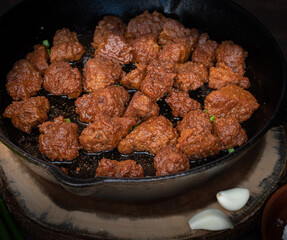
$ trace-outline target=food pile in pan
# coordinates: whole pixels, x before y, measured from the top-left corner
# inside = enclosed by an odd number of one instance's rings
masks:
[[[13,126],[29,134],[34,127],[39,127],[39,150],[44,156],[52,161],[76,161],[80,151],[91,153],[107,152],[116,149],[122,154],[128,155],[134,152],[148,152],[154,155],[154,165],[157,177],[190,169],[190,160],[196,160],[219,154],[222,151],[233,151],[235,147],[243,145],[247,140],[247,134],[240,124],[248,119],[259,106],[253,95],[247,90],[250,86],[250,81],[245,75],[245,60],[247,53],[243,48],[230,40],[219,43],[210,39],[208,33],[200,33],[196,28],[188,29],[175,19],[167,18],[157,12],[150,13],[146,11],[130,20],[127,26],[120,18],[113,16],[105,16],[95,28],[93,40],[94,56],[87,61],[82,73],[70,64],[81,59],[85,51],[76,33],[66,28],[57,30],[53,39],[51,50],[40,44],[34,46],[34,51],[27,54],[25,59],[18,60],[7,75],[6,89],[14,101],[5,109],[4,116],[11,119]],[[102,158],[97,164],[95,176],[126,177],[144,177],[144,172],[141,163],[131,159],[120,161],[113,159]],[[46,96],[36,96],[43,87],[48,93],[75,99],[75,110],[81,122],[86,123],[86,127],[80,132],[77,124],[62,116],[58,116],[51,121],[47,121],[51,106]],[[178,119],[176,127],[164,116],[159,114],[160,108],[157,102],[162,100],[168,104],[174,117]],[[190,97],[191,92],[207,85],[211,90],[202,104]],[[128,71],[124,71],[124,66],[128,64],[134,66]]]

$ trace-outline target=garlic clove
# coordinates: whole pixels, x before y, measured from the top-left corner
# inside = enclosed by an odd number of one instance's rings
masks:
[[[248,189],[244,188],[234,188],[232,189],[231,189],[219,192],[216,195],[216,197],[221,206],[228,210],[233,211],[239,210],[240,209],[245,206],[250,196],[250,193]]]
[[[214,209],[210,208],[212,209],[207,209],[200,212],[193,216],[188,222],[189,224],[191,229],[197,229],[212,230],[214,231],[228,229],[233,228],[233,225],[229,218],[221,211],[217,209]]]

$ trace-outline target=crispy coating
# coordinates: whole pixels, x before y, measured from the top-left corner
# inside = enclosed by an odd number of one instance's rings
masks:
[[[185,41],[179,41],[174,43],[172,42],[168,42],[161,50],[158,57],[159,60],[167,60],[171,61],[175,63],[182,63],[186,61],[187,61],[191,53],[191,46]]]
[[[172,89],[168,96],[165,100],[170,107],[172,111],[173,116],[178,117],[184,117],[188,112],[192,110],[201,109],[201,107],[200,103],[193,99],[188,96],[190,95],[186,92],[175,89]]]
[[[182,131],[178,140],[176,147],[178,149],[182,152],[189,158],[196,160],[197,159],[205,158],[210,156],[217,155],[220,151],[220,145],[218,138],[212,134],[202,127],[200,126],[196,126],[198,127],[190,128],[186,129]]]
[[[76,98],[80,95],[82,91],[81,82],[81,75],[78,69],[76,68],[72,68],[70,64],[67,62],[62,61],[60,62],[55,62],[50,65],[49,66],[45,72],[44,76],[43,87],[49,92],[55,95],[66,95],[71,98]]]
[[[163,29],[160,34],[159,39],[159,43],[162,45],[166,45],[166,44],[171,42],[173,43],[185,41],[190,48],[192,50],[193,50],[199,34],[198,35],[198,30],[193,28],[192,29],[186,28],[179,22],[176,20],[169,18],[168,17],[164,23],[163,28]]]
[[[13,99],[14,100],[26,99],[37,94],[37,93],[41,88],[43,79],[42,78],[39,72],[35,69],[30,61],[23,59],[18,61],[13,65],[13,66],[12,70],[7,74],[7,78],[6,89],[9,94]]]
[[[141,165],[136,163],[136,161],[132,160],[117,161],[104,158],[99,162],[95,177],[105,176],[108,177],[118,177],[116,178],[123,177],[144,177],[144,173],[143,169]]]
[[[199,37],[194,51],[192,55],[192,61],[195,62],[203,64],[205,67],[209,68],[214,65],[215,59],[215,50],[217,49],[218,45],[219,44],[215,41],[209,39],[209,35],[206,33],[204,33],[199,36]]]
[[[191,111],[187,113],[184,117],[182,121],[178,122],[177,127],[178,132],[180,133],[186,129],[193,128],[195,128],[199,126],[201,127],[208,132],[211,133],[212,129],[212,124],[208,115],[208,114],[201,110],[191,110]]]
[[[231,117],[225,119],[223,118],[215,118],[214,123],[213,121],[214,131],[214,135],[218,137],[220,142],[221,148],[224,149],[229,149],[234,147],[243,145],[248,139],[247,135],[245,131],[237,120]]]
[[[130,97],[128,92],[122,87],[114,86],[110,86],[102,89],[98,89],[90,94],[86,94],[76,100],[75,103],[76,108],[75,110],[79,115],[80,120],[83,122],[89,122],[94,121],[96,114],[104,115],[112,117],[121,117],[123,114]]]
[[[204,102],[205,108],[208,112],[208,113],[213,115],[217,117],[225,118],[232,117],[236,119],[240,122],[245,121],[250,118],[254,111],[260,106],[254,96],[249,92],[234,84],[231,84],[221,88],[220,90],[216,90],[210,93],[206,98]]]
[[[134,94],[134,95],[129,104],[124,114],[124,117],[128,117],[133,118],[136,120],[136,125],[154,116],[155,116],[159,115],[159,106],[148,97],[138,91]]]
[[[84,53],[84,49],[82,45],[78,40],[76,32],[72,32],[68,29],[67,28],[63,28],[56,31],[55,35],[53,39],[53,47],[51,48],[50,59],[51,62],[60,61],[75,61],[80,59]]]
[[[98,24],[95,29],[93,39],[93,43],[91,43],[94,48],[97,49],[99,45],[105,41],[105,35],[109,32],[118,32],[124,35],[126,27],[126,26],[123,21],[119,17],[113,16],[105,16]]]
[[[124,75],[120,81],[121,84],[127,88],[132,89],[140,89],[141,84],[144,79],[146,76],[146,65],[144,64],[135,64],[136,68],[129,72],[128,74]]]
[[[39,137],[39,143],[40,145],[39,150],[48,158],[52,161],[57,160],[61,161],[65,160],[70,161],[74,159],[79,155],[78,151],[81,147],[78,140],[79,136],[78,135],[78,127],[75,123],[67,122],[62,116],[58,116],[60,117],[55,118],[53,122],[49,121],[39,125],[40,136]]]
[[[209,73],[209,87],[215,89],[219,89],[229,84],[235,84],[245,89],[250,87],[250,82],[248,78],[240,75],[237,73],[232,71],[232,69],[224,64],[220,63],[217,67],[211,67]]]
[[[125,37],[126,35],[126,38],[134,39],[144,35],[150,34],[154,34],[158,37],[163,28],[164,22],[165,22],[165,18],[162,14],[155,11],[151,14],[147,11],[145,11],[145,12],[141,14],[130,20],[127,27]]]
[[[217,65],[218,67],[218,64],[222,63],[231,68],[232,70],[233,71],[241,76],[245,75],[245,58],[247,57],[248,53],[240,46],[236,44],[235,44],[231,41],[223,41],[216,50],[216,55]]]
[[[162,148],[168,145],[172,145],[176,143],[178,135],[171,122],[163,116],[155,116],[142,123],[122,140],[119,144],[118,147],[119,152],[125,154],[129,154],[135,151],[146,151],[155,154],[159,152]]]
[[[134,62],[139,63],[147,64],[153,60],[153,59],[157,59],[159,52],[160,48],[158,44],[157,43],[157,36],[154,34],[148,34],[139,37],[135,39],[130,40],[129,43],[133,49],[132,52],[134,56]]]
[[[174,146],[167,146],[161,150],[157,153],[154,159],[154,167],[157,169],[156,174],[157,176],[166,175],[183,171],[189,169],[190,166],[188,158]]]
[[[97,57],[89,59],[86,64],[86,65],[83,70],[83,88],[85,92],[92,92],[98,89],[107,87],[108,86],[115,84],[118,79],[123,75],[123,72],[120,64],[116,63],[109,59],[98,56]]]
[[[5,110],[3,116],[7,118],[11,118],[12,124],[17,128],[24,132],[28,133],[31,132],[32,128],[37,125],[43,122],[48,118],[47,113],[50,109],[49,102],[47,98],[43,96],[37,96],[39,97],[34,97],[17,102],[18,101],[13,101]]]
[[[181,64],[176,64],[175,69],[175,70],[177,74],[174,85],[177,88],[183,91],[195,90],[200,87],[204,85],[204,83],[208,81],[208,71],[206,67],[202,64],[189,61],[188,62]]]
[[[133,48],[128,45],[124,37],[121,33],[117,32],[108,32],[105,36],[104,41],[100,43],[96,52],[95,51],[95,56],[100,55],[109,58],[114,61],[122,64],[126,64],[130,63],[133,59],[133,55],[132,52]]]
[[[153,101],[157,101],[161,98],[172,89],[172,87],[176,74],[172,72],[174,72],[174,65],[172,62],[168,61],[153,60],[147,67],[147,74],[144,80],[142,81],[140,90],[147,96],[150,97]]]
[[[33,46],[34,50],[34,51],[29,53],[26,55],[26,59],[30,61],[36,70],[43,76],[43,75],[45,71],[48,67],[48,62],[49,56],[47,50],[45,46],[40,44],[38,44]]]
[[[102,115],[96,115],[94,122],[90,123],[82,132],[79,138],[81,145],[89,152],[95,152],[110,151],[117,147],[119,143],[129,132],[129,131],[135,123],[135,120],[131,118],[125,117],[119,118],[121,117],[114,117],[114,118]]]

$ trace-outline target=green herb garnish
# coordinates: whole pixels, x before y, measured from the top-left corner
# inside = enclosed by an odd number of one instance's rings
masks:
[[[65,121],[69,123],[71,122],[70,118],[66,118]]]
[[[209,112],[205,109],[204,108],[203,112],[207,113]]]
[[[49,41],[47,40],[43,40],[42,44],[47,48],[51,47],[50,46]]]
[[[51,50],[49,49],[47,49],[47,52],[50,57]]]
[[[215,119],[215,117],[213,116],[210,117],[210,122],[212,123]]]
[[[231,153],[235,151],[235,149],[233,148],[231,148],[227,150],[229,151],[227,152]]]

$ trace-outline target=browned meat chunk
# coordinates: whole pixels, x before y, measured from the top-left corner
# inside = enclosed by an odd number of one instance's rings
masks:
[[[190,95],[186,92],[173,89],[165,100],[168,104],[170,107],[172,111],[172,114],[176,117],[184,117],[189,111],[197,109],[201,109],[201,107],[200,103],[193,99],[188,96]]]
[[[92,46],[96,49],[97,49],[100,44],[105,41],[105,35],[109,32],[118,32],[124,35],[126,27],[126,26],[123,21],[119,18],[115,16],[105,16],[98,24],[95,29],[94,34]]]
[[[158,44],[157,43],[157,39],[155,34],[147,34],[149,35],[144,35],[139,37],[135,39],[130,40],[129,42],[133,49],[132,52],[134,56],[134,62],[147,64],[153,60],[153,59],[157,59],[160,48]]]
[[[240,46],[236,44],[235,44],[231,41],[223,41],[216,50],[216,54],[217,64],[222,63],[226,65],[231,68],[233,72],[238,73],[242,77],[245,73],[245,57],[246,59],[248,53]]]
[[[135,151],[146,151],[156,155],[159,151],[167,145],[171,145],[176,143],[178,135],[171,122],[163,116],[155,116],[142,123],[136,128],[119,143],[118,148],[119,152],[125,154],[129,154]]]
[[[156,101],[163,97],[164,95],[170,91],[174,82],[174,79],[176,75],[174,72],[174,64],[169,61],[165,61],[153,60],[147,67],[147,74],[144,80],[142,81],[141,86],[141,90],[142,92],[153,100]]]
[[[146,11],[142,14],[137,16],[129,21],[126,31],[126,38],[130,38],[132,39],[137,38],[143,35],[150,34],[154,34],[158,37],[160,33],[162,30],[165,19],[165,17],[161,14],[155,11],[151,14],[147,11]]]
[[[13,101],[5,110],[3,116],[7,118],[11,118],[12,123],[16,128],[20,129],[20,130],[28,133],[31,132],[32,128],[40,123],[44,122],[47,118],[47,113],[49,110],[49,101],[45,97],[41,96],[37,97],[34,97],[20,101],[20,102]]]
[[[177,127],[178,132],[180,132],[180,133],[186,129],[193,128],[200,126],[205,130],[210,133],[211,133],[212,129],[212,124],[208,115],[208,114],[201,110],[191,110],[191,111],[187,113],[184,117],[182,121],[178,122]]]
[[[166,44],[160,51],[158,59],[161,60],[167,60],[171,61],[175,63],[182,63],[188,60],[189,57],[191,53],[191,47],[184,41],[179,41],[175,43],[173,43],[171,42]]]
[[[183,171],[189,169],[190,164],[188,158],[174,146],[167,146],[158,152],[154,159],[154,167],[157,169],[156,174],[157,176],[166,175]]]
[[[129,131],[135,123],[135,119],[123,117],[122,118],[116,117],[113,118],[102,115],[96,115],[94,122],[90,123],[82,132],[79,138],[81,145],[89,152],[93,152],[110,151],[117,147],[119,143],[129,132]]]
[[[220,151],[220,145],[218,138],[213,135],[200,126],[198,126],[194,128],[189,128],[182,131],[178,140],[176,147],[178,149],[182,152],[189,158],[196,160],[197,159],[205,158],[209,156],[217,155]]]
[[[235,84],[245,89],[250,87],[250,83],[248,78],[242,76],[237,73],[232,71],[232,69],[227,66],[223,64],[220,64],[216,67],[212,67],[210,68],[209,77],[209,87],[215,89],[219,89],[229,84]]]
[[[84,49],[82,45],[78,40],[76,32],[72,32],[68,29],[66,28],[62,28],[64,29],[57,30],[54,37],[53,42],[53,46],[51,49],[50,58],[51,62],[60,61],[75,61],[80,59],[84,53]]]
[[[41,89],[42,83],[42,78],[39,72],[35,69],[31,63],[27,60],[22,59],[22,60],[17,61],[14,65],[12,69],[7,75],[7,80],[6,87],[7,91],[11,97],[15,100],[25,99],[30,97],[36,95],[39,90]]]
[[[105,88],[97,90],[90,94],[86,94],[79,98],[75,101],[76,111],[80,116],[80,120],[83,122],[89,122],[94,121],[95,115],[99,114],[100,115],[104,115],[112,117],[121,117],[123,114],[130,97],[128,92],[122,87],[114,86],[110,86]]]
[[[104,176],[109,177],[118,177],[116,178],[125,177],[144,177],[144,173],[143,169],[141,165],[136,163],[136,161],[132,160],[117,161],[104,158],[99,162],[96,172],[96,177]]]
[[[176,20],[168,18],[165,22],[163,28],[162,32],[160,34],[159,38],[159,42],[161,45],[165,45],[170,42],[174,43],[183,41],[187,43],[187,44],[192,51],[199,35],[197,30],[193,29],[185,28],[181,23]]]
[[[236,146],[240,146],[247,142],[248,137],[245,131],[237,120],[231,117],[230,117],[226,119],[222,118],[215,118],[213,125],[214,125],[214,135],[218,137],[222,149],[228,149],[232,148]]]
[[[42,75],[43,75],[45,71],[48,67],[48,60],[49,56],[47,50],[45,46],[40,44],[38,44],[33,47],[34,49],[34,51],[26,55],[26,59],[30,61],[33,65],[36,70]]]
[[[99,46],[96,52],[95,51],[95,56],[100,55],[108,58],[114,61],[122,64],[126,64],[130,63],[133,59],[132,48],[127,44],[125,39],[123,35],[121,33],[115,32],[110,32],[105,35],[104,41],[99,45]]]
[[[85,92],[92,92],[98,89],[107,87],[108,86],[113,85],[123,74],[122,68],[121,67],[119,63],[116,63],[109,59],[101,57],[97,56],[99,57],[89,59],[86,64],[86,65],[83,70],[83,88]]]
[[[215,51],[218,46],[218,44],[216,41],[210,40],[208,34],[206,33],[204,33],[200,35],[194,51],[192,55],[192,61],[195,62],[203,64],[205,67],[209,68],[214,65],[215,59]]]
[[[134,95],[127,108],[124,114],[124,117],[128,117],[133,118],[136,120],[136,125],[140,124],[139,123],[159,114],[159,106],[148,97],[138,91],[134,94]]]
[[[43,84],[43,87],[49,92],[55,95],[66,95],[71,98],[76,98],[80,95],[82,90],[81,83],[81,75],[78,69],[76,68],[72,68],[71,65],[67,62],[62,62],[55,62],[50,65],[49,66],[45,72]]]
[[[240,122],[245,121],[250,118],[254,111],[260,107],[257,101],[251,93],[241,88],[236,85],[231,84],[221,88],[220,90],[216,90],[210,93],[206,98],[204,102],[205,104],[205,108],[208,112],[208,113],[213,115],[217,117],[227,118],[232,117],[236,119]]]
[[[75,159],[79,155],[78,150],[81,148],[78,141],[79,136],[78,135],[78,127],[75,123],[67,122],[61,115],[52,122],[49,121],[39,125],[39,129],[40,133],[39,140],[40,146],[39,150],[48,158],[52,161],[57,160],[61,161],[65,160],[69,161]]]
[[[120,81],[121,84],[130,89],[140,89],[140,87],[142,82],[146,76],[146,65],[144,64],[135,64],[136,68],[128,73],[129,74],[124,75]]]
[[[177,77],[176,77],[174,86],[179,89],[183,91],[195,90],[196,89],[204,85],[204,83],[208,81],[208,72],[207,68],[203,65],[198,63],[194,63],[190,61],[182,64],[176,64],[175,70],[177,74]]]

